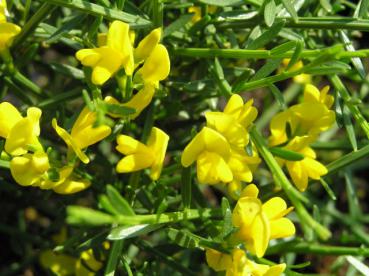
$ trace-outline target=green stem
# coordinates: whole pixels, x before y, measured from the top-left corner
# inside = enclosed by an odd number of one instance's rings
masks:
[[[72,224],[87,225],[94,226],[108,224],[133,225],[148,224],[175,223],[184,220],[204,219],[213,218],[222,218],[222,209],[188,209],[184,211],[171,212],[159,214],[137,215],[132,216],[118,215],[113,216],[102,212],[85,207],[72,205],[67,207],[67,219],[68,223]]]
[[[287,178],[275,159],[269,150],[264,140],[254,126],[250,132],[250,136],[256,147],[271,171],[273,176],[278,183],[282,188],[296,209],[298,215],[303,223],[313,229],[317,233],[320,238],[324,240],[328,239],[331,235],[330,231],[322,225],[315,221],[307,211],[301,201],[301,195],[292,185]]]
[[[164,26],[163,25],[163,9],[164,3],[163,5],[162,0],[154,0],[152,1],[153,5],[153,21],[152,19],[155,28]]]
[[[179,48],[171,50],[173,54],[179,56],[185,56],[197,58],[213,58],[217,57],[220,58],[243,59],[270,59],[291,58],[295,51],[289,51],[282,53],[273,54],[271,50],[257,50],[235,49],[221,49],[199,48]],[[358,57],[363,58],[369,56],[369,49],[364,49],[350,52],[348,51],[343,51],[338,54],[338,58],[349,58]],[[300,58],[313,58],[325,51],[325,50],[329,48],[321,48],[323,49],[307,50],[303,50],[301,53]]]
[[[318,244],[304,243],[306,242],[299,243],[293,242],[288,242],[279,244],[268,248],[266,255],[272,255],[285,253],[289,252],[290,253],[294,252],[295,253],[300,253],[305,255],[311,253],[309,254],[328,255],[349,255],[358,256],[369,257],[369,248],[353,247],[347,247],[324,245]]]
[[[332,75],[334,76],[329,77],[330,80],[333,85],[337,90],[345,103],[345,104],[351,112],[352,115],[359,124],[362,129],[365,133],[368,139],[369,139],[369,125],[361,113],[358,107],[352,101],[351,95],[340,79],[337,75]]]
[[[295,20],[291,18],[284,18],[286,21],[284,27],[289,28],[319,29],[343,29],[352,30],[369,31],[369,20],[365,19],[354,19],[351,17],[299,17]],[[211,22],[218,28],[252,28],[256,26],[260,25],[260,21],[254,18],[251,20],[228,20],[215,22]]]
[[[18,35],[13,44],[14,49],[15,48],[23,42],[29,36],[42,20],[49,16],[52,11],[55,7],[56,6],[51,5],[48,3],[44,3],[37,11],[27,22],[22,28],[22,32]]]
[[[328,174],[331,174],[336,172],[345,167],[358,161],[362,158],[366,157],[369,153],[369,145],[368,145],[356,151],[351,152],[332,162],[326,166],[328,170]]]
[[[108,262],[106,266],[104,275],[110,276],[114,276],[117,265],[122,252],[124,240],[122,239],[123,240],[114,241],[112,247],[110,251]]]

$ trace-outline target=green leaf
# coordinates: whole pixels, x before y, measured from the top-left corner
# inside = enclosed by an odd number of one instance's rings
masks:
[[[347,134],[350,142],[352,146],[354,151],[357,151],[357,141],[354,127],[353,127],[350,110],[348,109],[346,105],[343,105],[342,109],[343,111],[343,122],[346,129]]]
[[[228,198],[223,197],[222,200],[221,204],[223,216],[224,217],[223,221],[222,236],[223,239],[230,235],[231,234],[233,229],[232,218],[232,213],[230,205],[227,199]]]
[[[115,271],[119,260],[120,259],[123,247],[123,240],[119,240],[114,242],[111,249],[110,250],[109,258],[105,269],[104,275],[107,276],[113,276],[115,275]]]
[[[120,215],[133,216],[135,215],[135,213],[132,208],[129,204],[121,195],[116,189],[115,187],[111,185],[107,185],[107,195],[112,205]]]
[[[189,248],[194,248],[198,247],[199,243],[199,240],[193,237],[188,231],[184,230],[178,230],[173,228],[169,228],[167,231],[169,239],[173,241],[175,243],[182,247]]]
[[[362,18],[364,19],[368,18],[369,0],[360,0],[360,2],[356,7],[356,9],[354,13],[354,18]]]
[[[118,240],[127,239],[147,234],[160,228],[164,225],[160,224],[139,224],[141,225],[129,226],[120,226],[112,229],[107,237],[107,239],[112,240]]]
[[[123,106],[119,104],[112,104],[104,102],[100,102],[99,104],[104,108],[107,113],[111,113],[118,116],[125,117],[131,114],[133,114],[135,113],[135,109]]]
[[[255,81],[264,78],[268,76],[273,72],[280,66],[282,59],[270,59],[266,61],[266,62],[255,74],[249,81]]]
[[[109,199],[106,195],[101,195],[99,198],[99,207],[105,209],[105,210],[113,215],[120,215],[120,214],[113,206]]]
[[[192,184],[191,177],[191,170],[192,166],[190,166],[186,168],[183,167],[182,169],[181,184],[181,189],[182,201],[184,209],[189,208],[190,208],[191,202],[191,188]]]
[[[300,58],[304,45],[304,44],[303,40],[297,40],[296,43],[296,47],[294,52],[286,68],[286,71],[288,71],[293,65],[297,63]]]
[[[323,187],[326,191],[330,198],[335,201],[337,199],[333,191],[330,187],[328,183],[322,178],[320,178],[320,181]]]
[[[276,20],[273,25],[264,32],[261,35],[251,42],[250,42],[246,48],[251,50],[252,49],[257,49],[261,48],[276,37],[282,29],[285,23],[285,20]]]
[[[52,70],[56,71],[57,72],[73,78],[76,79],[80,79],[78,80],[84,79],[84,74],[82,70],[76,68],[66,64],[55,63],[51,62],[49,64]]]
[[[87,226],[97,226],[106,224],[110,224],[114,223],[115,220],[113,216],[107,214],[96,210],[85,207],[79,206],[74,206],[72,205],[67,207],[67,216],[66,220],[68,224],[75,224]]]
[[[282,0],[282,3],[283,5],[291,16],[296,23],[298,20],[298,16],[296,11],[293,5],[290,0]]]
[[[119,20],[124,22],[131,23],[130,25],[132,29],[141,28],[147,28],[151,26],[151,22],[139,16],[134,15],[114,9],[110,9],[106,7],[89,2],[80,0],[67,1],[63,0],[47,0],[48,3],[65,7],[70,8],[73,10],[78,10],[85,13],[98,16],[103,16],[110,20]]]
[[[180,30],[182,28],[192,19],[193,15],[194,14],[187,14],[180,16],[180,17],[169,25],[164,29],[163,37],[165,37],[176,31]]]
[[[265,0],[264,5],[264,20],[267,26],[270,27],[273,25],[275,19],[276,13],[276,5],[274,1],[275,0]]]
[[[244,3],[240,0],[199,0],[198,2],[205,4],[216,6],[224,7],[231,6]]]
[[[324,9],[328,12],[330,12],[328,13],[332,12],[332,5],[330,4],[330,0],[320,0],[320,3],[323,8]]]
[[[283,54],[288,51],[291,50],[296,47],[297,41],[289,41],[287,42],[277,46],[270,50],[270,52],[272,56],[275,56]]]
[[[274,155],[278,157],[282,158],[286,160],[293,161],[300,161],[304,159],[305,158],[304,155],[294,151],[288,150],[278,147],[273,147],[268,150]]]
[[[60,38],[77,26],[81,24],[79,23],[84,20],[86,16],[87,15],[76,14],[78,15],[74,16],[68,20],[67,20],[63,22],[62,23],[61,27],[56,29],[45,42],[50,44],[59,40],[59,38]]]
[[[284,110],[288,107],[287,106],[285,102],[284,98],[281,91],[278,88],[278,87],[273,84],[272,84],[268,86],[270,89],[274,97],[282,110]]]
[[[353,64],[360,76],[363,80],[366,78],[366,72],[363,64],[360,58],[358,57],[352,57],[351,60]],[[344,43],[346,50],[349,51],[354,52],[355,50],[355,49],[352,43],[347,35],[343,30],[339,30],[339,32],[341,39]]]

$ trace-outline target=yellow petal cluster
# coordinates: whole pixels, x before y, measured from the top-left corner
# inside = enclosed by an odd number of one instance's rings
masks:
[[[82,150],[102,140],[108,136],[111,132],[111,128],[106,125],[102,125],[95,127],[96,119],[96,112],[91,112],[86,106],[81,112],[73,126],[70,134],[64,129],[58,126],[56,119],[53,119],[52,124],[53,127],[57,133],[64,141],[67,145],[69,150],[73,151],[83,163],[89,163],[89,159],[85,153]]]
[[[2,102],[0,105],[0,137],[4,138],[6,139],[5,146],[5,151],[9,154],[13,156],[18,156],[27,153],[30,147],[40,149],[42,147],[38,139],[40,132],[39,122],[41,115],[41,110],[35,107],[28,108],[26,117],[22,117],[18,110],[11,104],[7,102]]]
[[[76,58],[85,66],[92,67],[92,82],[97,85],[102,85],[119,70],[123,68],[127,76],[133,76],[134,83],[142,88],[127,102],[120,105],[135,109],[135,113],[128,116],[130,119],[134,119],[141,113],[143,109],[149,105],[161,80],[163,80],[169,75],[170,67],[170,61],[168,52],[165,46],[160,43],[162,32],[161,28],[154,29],[142,40],[138,44],[134,49],[134,32],[130,32],[128,24],[120,21],[113,21],[109,28],[107,35],[99,35],[99,48],[85,49],[79,50],[76,54]],[[105,99],[108,103],[120,104],[119,101],[110,96]]]
[[[293,181],[297,188],[301,191],[305,191],[307,187],[309,178],[316,180],[319,180],[321,176],[325,175],[328,171],[326,167],[322,164],[316,160],[316,154],[312,148],[308,146],[311,142],[311,137],[307,136],[303,136],[301,137],[297,136],[292,139],[284,148],[301,154],[304,156],[304,159],[300,161],[292,161],[280,159],[277,159],[281,165],[286,165],[288,171]]]
[[[329,88],[328,86],[324,87],[321,92],[314,86],[310,84],[305,86],[304,95],[304,100],[302,103],[292,106],[285,111],[277,114],[271,121],[270,125],[271,135],[269,139],[271,146],[282,144],[288,141],[287,128],[288,126],[291,132],[290,137],[309,135],[307,136],[316,137],[319,133],[328,129],[332,126],[335,121],[335,112],[329,109],[333,103],[333,98],[331,95],[327,95]]]
[[[78,258],[64,254],[60,254],[56,253],[52,250],[46,250],[42,251],[39,257],[40,263],[43,268],[49,270],[57,275],[64,276],[72,275],[83,276],[94,276],[103,266],[103,262],[106,258],[105,253],[100,251],[98,254],[91,249],[89,249],[82,252],[81,253]],[[108,250],[110,246],[109,242],[104,242],[102,246],[104,250]]]
[[[5,138],[5,152],[10,156],[10,171],[14,179],[19,185],[39,187],[42,189],[53,189],[56,193],[67,194],[74,193],[82,190],[91,185],[88,180],[76,178],[73,174],[73,167],[65,167],[60,169],[56,169],[59,175],[58,181],[53,181],[49,179],[48,171],[51,167],[48,155],[44,150],[38,138],[40,134],[40,126],[41,110],[35,107],[31,107],[27,109],[27,116],[23,117],[17,109],[11,104],[3,101],[0,105],[0,137]],[[87,132],[88,137],[75,135],[80,139],[84,139],[84,143],[88,143],[95,138]],[[80,122],[80,126],[87,122]]]
[[[241,197],[238,201],[232,213],[232,224],[239,229],[235,234],[235,238],[244,243],[247,249],[259,258],[263,256],[271,239],[287,237],[291,236],[295,234],[295,226],[290,220],[284,217],[294,208],[288,208],[286,203],[281,197],[273,197],[263,204],[258,197],[259,189],[253,184],[249,184],[242,192]]]
[[[320,133],[330,128],[335,123],[335,113],[331,109],[334,100],[333,96],[328,95],[329,87],[324,87],[321,91],[316,87],[310,84],[306,84],[304,92],[304,98],[302,103],[294,105],[284,111],[279,113],[271,120],[270,127],[271,135],[269,138],[269,144],[272,146],[282,146],[283,148],[297,152],[303,155],[304,159],[300,161],[292,161],[279,159],[279,163],[286,166],[293,181],[300,191],[304,191],[307,186],[309,178],[319,180],[321,176],[327,173],[327,169],[322,164],[315,160],[316,155],[312,148],[308,146],[315,141]]]
[[[2,52],[10,47],[14,39],[19,33],[21,29],[18,25],[11,23],[7,22],[7,18],[6,17],[7,13],[7,9],[6,0],[2,0],[0,4],[0,52]]]
[[[99,48],[85,49],[80,50],[76,53],[76,57],[84,66],[93,67],[92,78],[92,82],[97,85],[102,85],[120,69],[123,68],[127,76],[132,76],[137,66],[143,62],[143,66],[136,72],[141,76],[145,83],[153,83],[157,84],[160,80],[165,79],[169,73],[170,67],[170,62],[168,53],[165,47],[159,43],[161,36],[161,28],[155,29],[149,34],[138,44],[137,48],[134,48],[128,24],[120,21],[113,21],[110,26],[105,40],[100,39]]]
[[[205,115],[207,124],[192,140],[186,147],[182,153],[181,162],[184,167],[188,167],[195,162],[197,163],[197,176],[200,183],[209,184],[229,183],[228,187],[231,195],[237,198],[237,194],[241,189],[241,182],[252,182],[252,171],[260,161],[255,151],[253,156],[246,155],[244,148],[249,142],[249,135],[247,129],[257,116],[257,112],[256,108],[252,106],[253,102],[251,100],[244,104],[243,100],[239,95],[235,94],[229,100],[223,112],[206,112]]]
[[[285,263],[271,266],[267,265],[258,264],[248,259],[245,253],[245,251],[237,248],[233,250],[231,254],[222,253],[213,249],[206,249],[206,258],[208,265],[216,271],[226,271],[226,276],[278,276],[282,274],[286,267]]]
[[[150,169],[150,178],[153,180],[157,180],[160,176],[169,139],[169,136],[159,128],[153,127],[146,145],[126,135],[120,135],[116,138],[118,144],[116,148],[118,151],[126,156],[119,161],[116,167],[117,173],[127,173],[137,171],[148,168]]]

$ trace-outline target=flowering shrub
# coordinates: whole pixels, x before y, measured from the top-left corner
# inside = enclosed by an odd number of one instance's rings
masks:
[[[0,0],[0,55],[1,59],[0,142],[0,203],[3,211],[0,221],[0,275],[195,275],[260,276],[297,275],[344,275],[369,274],[366,258],[369,254],[367,231],[367,164],[369,129],[366,99],[368,90],[367,73],[369,50],[364,40],[368,30],[368,1],[329,1],[221,0],[136,1],[80,0],[10,1]]]

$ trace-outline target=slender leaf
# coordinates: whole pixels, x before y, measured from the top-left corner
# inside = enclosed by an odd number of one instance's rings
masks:
[[[135,213],[132,208],[129,204],[121,195],[115,187],[111,185],[107,185],[107,194],[110,201],[111,202],[113,207],[122,215],[130,216],[134,216],[136,214]]]
[[[282,0],[282,3],[283,5],[291,16],[296,23],[298,20],[298,16],[296,11],[293,5],[290,0]]]
[[[107,239],[112,240],[120,240],[127,239],[147,234],[158,229],[163,226],[161,225],[163,224],[139,224],[141,225],[129,226],[120,226],[112,229],[107,237]]]
[[[285,21],[284,20],[281,20],[274,22],[274,24],[264,32],[257,38],[250,43],[248,44],[247,49],[257,49],[262,47],[275,38],[279,33],[282,29],[285,23]]]
[[[275,19],[276,13],[276,5],[274,1],[275,0],[265,0],[264,5],[264,20],[267,26],[270,27],[273,25]]]

